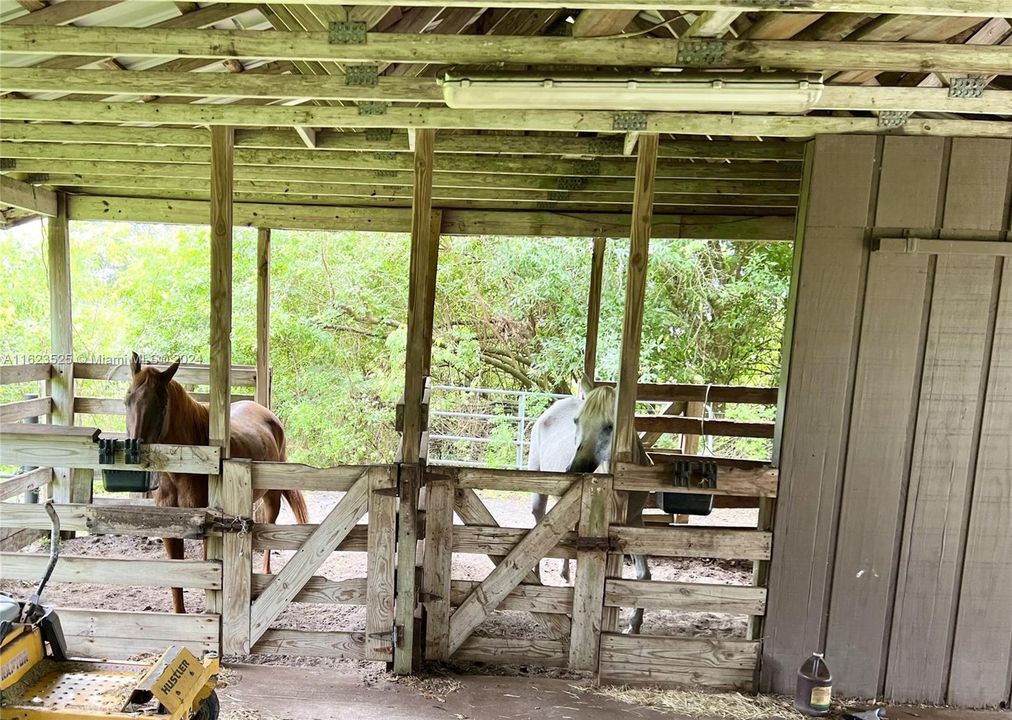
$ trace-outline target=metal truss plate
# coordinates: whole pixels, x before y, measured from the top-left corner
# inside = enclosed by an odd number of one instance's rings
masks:
[[[723,59],[725,52],[725,42],[718,40],[690,40],[679,41],[676,60],[679,65],[697,66],[708,66],[718,63]]]
[[[592,176],[600,175],[601,171],[601,165],[600,160],[594,159],[590,159],[588,160],[580,160],[575,162],[575,172],[581,175]]]
[[[358,107],[359,115],[370,116],[376,116],[386,114],[389,104],[389,103],[381,101],[363,101],[358,103]]]
[[[912,113],[908,111],[880,111],[878,119],[878,124],[882,127],[902,127],[906,122]]]
[[[16,168],[16,160],[13,158],[0,158],[0,170],[11,170]]]
[[[385,161],[390,160],[394,160],[397,154],[393,151],[376,151],[372,154],[375,159]]]
[[[623,151],[623,139],[619,137],[598,136],[590,139],[588,143],[588,149],[590,154],[613,155],[621,155]]]
[[[367,24],[364,22],[332,22],[329,27],[329,42],[332,44],[365,44],[367,40]]]
[[[586,178],[580,177],[567,176],[565,177],[560,177],[556,184],[558,189],[566,191],[581,190],[586,184]]]
[[[620,131],[641,131],[647,129],[647,117],[645,113],[639,112],[628,112],[624,113],[616,113],[613,117],[613,130]]]
[[[379,70],[377,65],[349,65],[346,69],[345,79],[346,85],[351,86],[373,87],[378,84],[378,78]]]
[[[392,138],[392,129],[388,128],[369,128],[365,130],[366,140],[370,142],[389,142]]]
[[[978,98],[982,96],[984,89],[986,85],[985,78],[978,76],[968,76],[966,77],[955,77],[950,79],[948,95],[955,98]]]

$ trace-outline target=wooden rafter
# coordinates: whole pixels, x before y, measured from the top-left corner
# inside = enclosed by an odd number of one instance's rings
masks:
[[[599,111],[554,111],[550,110],[468,111],[443,108],[391,108],[381,115],[364,115],[351,108],[301,106],[244,106],[203,104],[154,106],[141,104],[67,101],[9,100],[0,105],[0,120],[46,120],[84,122],[132,122],[174,124],[188,126],[199,124],[245,127],[272,127],[415,128],[614,132],[615,113]],[[650,112],[643,114],[647,132],[698,135],[793,137],[798,138],[827,133],[881,133],[884,129],[876,118],[841,117],[737,115]],[[961,120],[921,120],[912,117],[896,133],[917,135],[958,135],[1005,138],[1012,135],[1012,122]]]
[[[883,71],[931,71],[1012,74],[1012,58],[1004,49],[987,46],[917,43],[839,43],[816,41],[719,41],[719,50],[708,56],[690,53],[679,56],[680,41],[655,39],[535,37],[506,36],[494,38],[459,35],[408,35],[371,33],[362,44],[331,44],[327,32],[278,32],[198,30],[156,30],[125,28],[12,27],[0,34],[0,51],[36,55],[58,54],[73,46],[76,55],[106,58],[118,56],[202,58],[206,59],[259,58],[314,62],[401,62],[476,65],[509,62],[531,65],[610,65],[630,67],[678,67],[721,68],[760,67],[821,71],[830,68]]]
[[[6,177],[0,177],[0,204],[16,208],[37,214],[53,217],[57,216],[57,196],[54,192]]]

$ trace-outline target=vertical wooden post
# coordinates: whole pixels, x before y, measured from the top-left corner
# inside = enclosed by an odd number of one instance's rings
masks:
[[[391,660],[393,642],[377,637],[390,632],[395,623],[394,611],[396,522],[397,498],[389,492],[397,486],[396,467],[391,465],[371,469],[369,479],[367,559],[367,637],[368,655],[373,659]]]
[[[425,325],[432,312],[425,310],[432,298],[426,298],[430,265],[429,256],[433,223],[432,214],[432,186],[434,130],[421,129],[416,132],[412,216],[404,402],[404,415],[400,456],[400,493],[397,580],[395,617],[402,636],[394,651],[394,672],[402,674],[411,672],[415,641],[414,618],[417,596],[415,567],[416,557],[418,493],[422,482],[422,469],[418,461],[422,431],[422,397],[424,388],[425,344]]]
[[[658,136],[654,134],[642,134],[639,140],[630,239],[630,244],[620,363],[617,387],[613,463],[634,461],[635,439],[634,417],[639,373],[639,358],[649,250],[658,146]]]
[[[224,534],[223,541],[222,594],[222,638],[223,652],[227,654],[248,654],[250,649],[250,631],[252,564],[252,532]],[[223,462],[222,485],[222,510],[226,515],[250,518],[253,512],[251,465],[250,460],[228,460]]]
[[[51,417],[51,423],[57,425],[74,425],[73,320],[68,218],[66,210],[66,195],[57,193],[57,215],[47,220],[47,250],[49,267],[50,311],[52,366],[49,388],[53,401]],[[91,502],[91,471],[78,469],[54,468],[53,497],[57,503]]]
[[[602,237],[593,239],[593,244],[588,301],[585,346],[584,373],[591,381],[595,380],[597,347],[599,331],[599,327],[606,239]]]
[[[255,401],[269,409],[271,405],[270,368],[270,270],[271,248],[271,230],[267,228],[258,228],[257,247],[257,294],[256,317],[256,378]]]
[[[427,261],[427,270],[425,286],[425,298],[424,302],[425,316],[423,322],[423,343],[424,355],[422,367],[422,373],[425,378],[431,374],[431,361],[434,321],[434,305],[437,283],[439,245],[442,222],[442,210],[432,210]]]
[[[574,599],[569,661],[570,670],[596,670],[598,666],[599,645],[604,609],[607,550],[603,548],[577,549],[577,573],[574,586]],[[583,479],[580,519],[578,525],[578,535],[580,539],[589,538],[607,539],[610,514],[613,481],[611,477],[590,476]]]
[[[210,237],[210,338],[209,399],[210,443],[222,447],[222,458],[230,457],[230,399],[232,275],[233,132],[231,127],[213,126],[211,130]],[[222,476],[208,476],[208,507],[222,508]],[[207,542],[207,559],[221,559],[223,551],[222,535],[209,535]],[[222,612],[222,596],[220,591],[208,590],[207,595],[207,612]]]
[[[425,658],[431,660],[444,661],[449,659],[449,629],[451,605],[450,591],[451,585],[453,521],[455,498],[454,483],[448,478],[440,478],[430,482],[427,487],[426,527],[423,562],[422,601],[426,609],[426,631]]]
[[[639,375],[639,357],[649,249],[658,145],[658,136],[654,134],[641,134],[638,144],[638,156],[634,191],[620,364],[617,385],[615,428],[611,463],[614,468],[618,462],[637,462],[637,437],[634,425],[636,399]],[[621,553],[611,553],[607,558],[606,577],[621,577],[623,558]],[[617,628],[618,613],[612,608],[606,608],[603,621],[604,630],[612,632]],[[616,499],[613,522],[625,523],[626,518],[625,497]]]

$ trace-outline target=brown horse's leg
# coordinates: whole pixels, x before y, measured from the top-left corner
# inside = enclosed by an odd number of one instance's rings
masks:
[[[275,524],[281,511],[282,492],[277,490],[272,490],[267,492],[263,495],[257,508],[255,514],[257,522]],[[264,550],[264,561],[263,566],[265,574],[271,574],[271,550],[268,548]]]
[[[163,541],[168,559],[173,560],[179,560],[184,558],[184,543],[182,539],[178,538],[163,538]],[[172,593],[173,609],[175,613],[185,613],[183,593],[183,588],[171,588]]]

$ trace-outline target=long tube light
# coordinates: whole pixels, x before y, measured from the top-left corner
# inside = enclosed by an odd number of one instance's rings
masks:
[[[443,77],[440,82],[447,107],[459,109],[552,109],[575,110],[760,112],[802,113],[812,109],[822,94],[823,84],[820,76],[804,75],[680,75],[670,78],[662,77],[598,79],[501,78],[492,76],[468,77]]]

